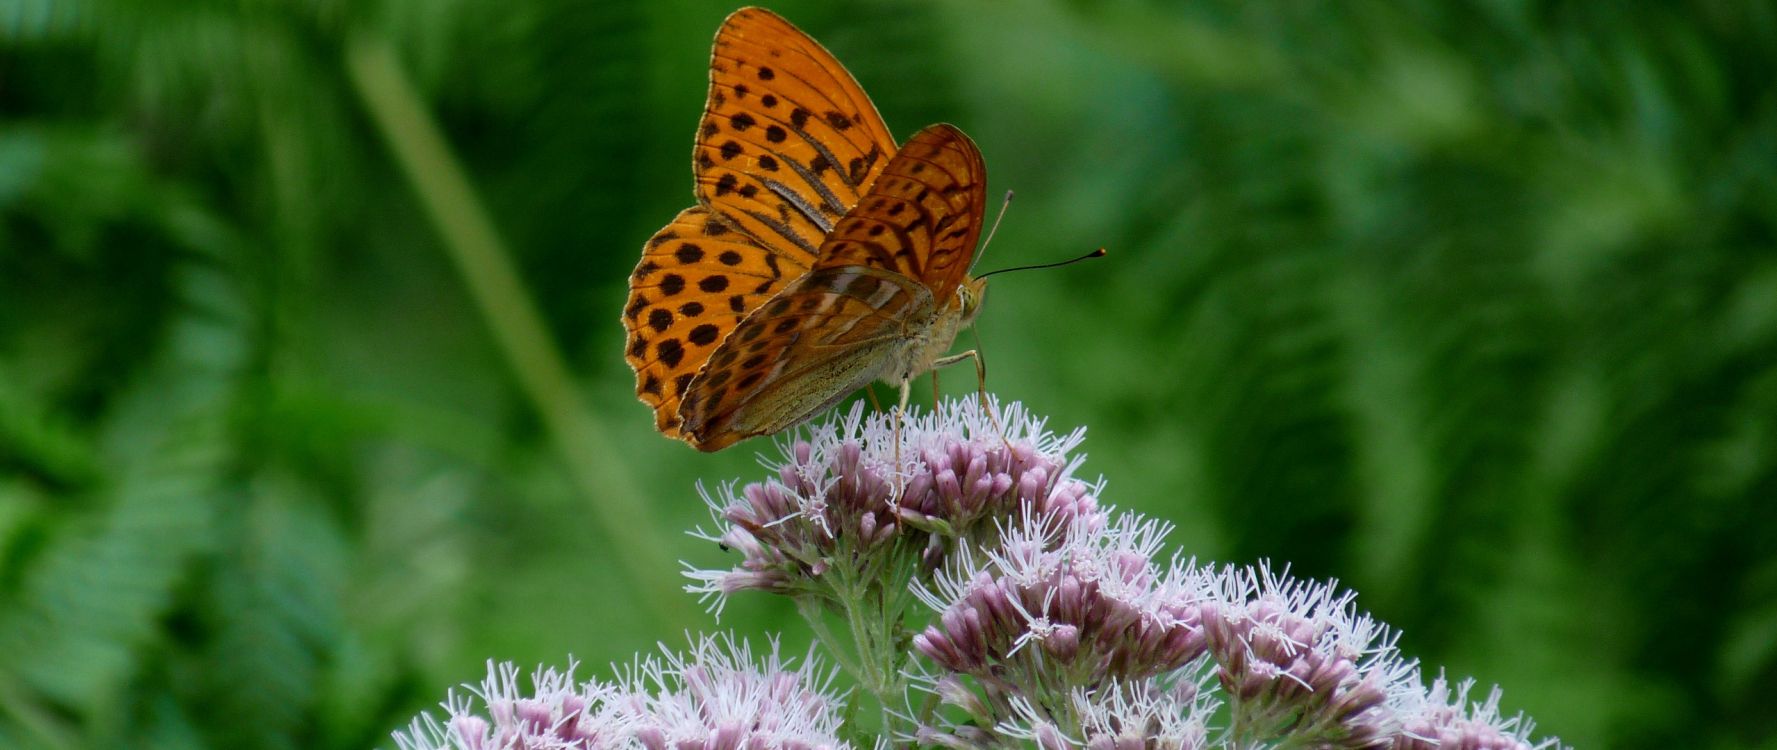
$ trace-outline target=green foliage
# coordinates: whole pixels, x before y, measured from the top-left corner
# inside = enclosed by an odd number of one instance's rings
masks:
[[[1744,746],[1777,737],[1767,698],[1777,685],[1777,211],[1777,16],[1767,4],[1710,0],[1663,5],[1388,2],[950,2],[777,6],[852,66],[898,135],[935,120],[955,121],[981,143],[996,187],[1019,191],[984,269],[1110,247],[1111,258],[1067,270],[998,277],[979,326],[994,391],[1091,431],[1089,470],[1110,478],[1106,500],[1180,522],[1179,541],[1205,558],[1289,562],[1298,575],[1340,578],[1404,633],[1404,651],[1506,688],[1506,704],[1581,747]],[[705,517],[691,484],[756,473],[747,448],[705,457],[653,436],[619,356],[622,287],[642,239],[690,201],[688,157],[712,32],[730,7],[700,2],[302,2],[0,1],[0,640],[0,747],[360,747],[387,743],[387,732],[495,659],[603,664],[715,623],[689,609],[665,616],[615,559],[593,508],[633,483],[642,504],[630,540],[672,560],[721,554],[678,533]],[[572,482],[555,434],[518,386],[347,67],[347,49],[367,37],[392,44],[516,261],[610,448],[586,464],[613,475],[610,490]],[[749,632],[791,627],[792,613],[763,601],[732,607],[721,624]]]

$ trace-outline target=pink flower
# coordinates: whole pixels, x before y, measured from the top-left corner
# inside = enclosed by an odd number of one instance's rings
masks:
[[[640,660],[625,678],[610,683],[573,681],[573,665],[565,672],[541,668],[534,674],[529,695],[518,686],[516,666],[490,663],[488,676],[479,686],[464,686],[470,695],[451,694],[444,704],[448,717],[443,723],[424,714],[394,738],[402,750],[602,750],[620,748],[675,750],[688,747],[741,750],[850,750],[850,744],[839,738],[844,696],[831,691],[832,671],[823,671],[811,656],[798,668],[779,655],[775,642],[764,659],[755,660],[748,645],[726,637],[706,637],[694,643],[688,655],[665,653],[664,658]]]
[[[1399,728],[1391,743],[1381,746],[1393,750],[1546,750],[1562,747],[1556,739],[1548,739],[1532,742],[1529,738],[1535,723],[1520,714],[1508,718],[1502,716],[1498,706],[1502,693],[1496,685],[1484,701],[1471,703],[1468,698],[1475,681],[1466,680],[1453,688],[1441,674],[1426,692],[1399,711]]]
[[[780,458],[764,460],[774,477],[739,488],[727,483],[703,494],[717,518],[717,531],[698,534],[741,553],[742,561],[730,570],[691,570],[688,591],[715,598],[718,611],[727,596],[749,588],[796,596],[824,592],[835,566],[848,566],[842,579],[884,570],[933,571],[959,542],[993,536],[997,524],[1025,511],[1061,523],[1100,523],[1095,487],[1072,477],[1084,457],[1069,455],[1083,437],[1082,429],[1056,435],[1016,403],[985,413],[975,399],[948,401],[935,413],[912,412],[899,423],[900,446],[896,446],[897,418],[893,412],[865,415],[861,404],[846,414],[803,429],[800,438],[779,442]]]
[[[939,614],[938,621],[914,638],[914,647],[941,667],[1026,695],[1042,695],[1044,686],[1063,680],[1062,692],[1071,687],[1094,688],[1111,680],[1149,677],[1178,670],[1205,652],[1205,642],[1197,619],[1202,591],[1188,579],[1188,566],[1163,567],[1153,560],[1169,527],[1129,513],[1108,525],[1075,525],[1053,530],[1033,512],[1018,526],[1003,533],[998,546],[982,551],[983,564],[966,554],[938,576],[933,589],[920,590],[922,600]]]
[[[1330,585],[1297,580],[1264,567],[1226,568],[1215,576],[1216,595],[1202,604],[1201,615],[1217,677],[1233,714],[1233,722],[1260,737],[1316,737],[1324,747],[1373,747],[1394,731],[1396,722],[1388,704],[1392,696],[1418,691],[1416,663],[1402,659],[1394,647],[1395,635],[1385,626],[1354,609],[1353,594]]]

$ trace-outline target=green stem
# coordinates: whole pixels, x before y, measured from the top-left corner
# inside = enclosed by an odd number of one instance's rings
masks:
[[[809,625],[818,640],[843,670],[861,683],[865,680],[860,666],[844,642],[838,639],[824,620],[824,605],[821,600],[804,597],[795,599],[798,612]]]
[[[893,654],[883,631],[887,624],[884,620],[881,600],[867,584],[857,587],[851,600],[853,605],[847,615],[857,647],[859,660],[863,666],[865,674],[860,681],[879,705],[879,729],[886,736],[894,734],[894,718],[890,711],[889,697],[893,694],[888,675],[893,671]]]
[[[686,621],[684,606],[678,599],[659,594],[678,588],[674,561],[654,534],[656,528],[636,486],[583,401],[482,202],[386,39],[360,33],[351,39],[345,49],[345,69],[358,96],[443,241],[443,245],[525,395],[546,428],[573,483],[586,498],[614,553],[652,617],[663,627]]]

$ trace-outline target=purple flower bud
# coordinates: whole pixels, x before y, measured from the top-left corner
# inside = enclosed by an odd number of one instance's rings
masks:
[[[949,468],[945,468],[936,473],[933,481],[943,504],[943,509],[947,515],[958,515],[962,510],[963,501],[961,483],[955,471]]]
[[[1050,653],[1063,661],[1071,661],[1080,648],[1079,628],[1071,624],[1064,624],[1055,627],[1043,640],[1043,647]]]
[[[1006,475],[983,475],[975,478],[967,483],[968,491],[965,499],[966,509],[971,512],[978,512],[987,505],[988,501],[993,495],[993,489],[996,484],[996,479],[1002,478]]]
[[[928,627],[925,631],[913,637],[913,645],[916,650],[934,661],[960,670],[961,658],[954,648],[950,645],[944,633],[934,627]]]
[[[926,505],[925,499],[933,490],[933,474],[921,472],[913,475],[908,481],[902,500],[902,504],[912,507],[922,507]]]
[[[1019,486],[1018,498],[1025,503],[1035,503],[1042,499],[1042,492],[1044,488],[1044,480],[1039,471],[1026,471],[1019,481]]]

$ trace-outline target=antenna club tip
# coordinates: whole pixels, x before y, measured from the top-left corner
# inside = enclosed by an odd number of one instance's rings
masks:
[[[1106,249],[1101,247],[1089,255],[1089,257],[1105,257],[1108,253]]]

